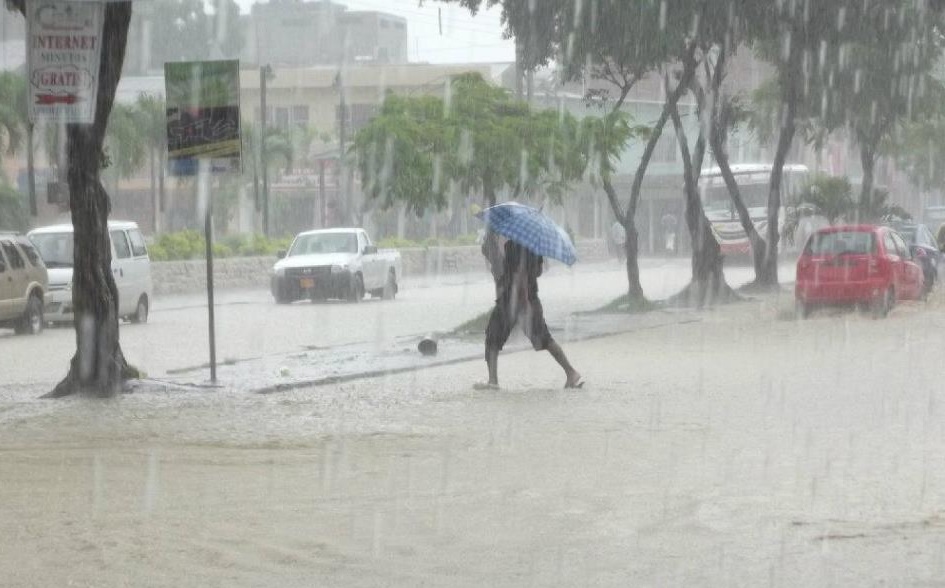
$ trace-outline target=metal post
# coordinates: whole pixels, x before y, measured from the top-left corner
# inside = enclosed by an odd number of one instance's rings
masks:
[[[349,211],[350,203],[348,199],[348,180],[344,154],[347,137],[347,111],[344,87],[344,81],[339,70],[338,82],[340,103],[339,108],[339,177],[340,198],[345,217],[342,222],[342,226],[346,226],[351,221],[347,218]]]
[[[271,72],[271,67],[267,65],[260,68],[260,127],[261,131],[260,142],[260,154],[262,178],[262,228],[264,236],[269,236],[269,189],[268,166],[266,149],[267,121],[268,116],[266,99],[268,78]]]
[[[35,218],[38,214],[36,191],[35,175],[34,152],[34,124],[31,120],[27,125],[27,158],[28,190],[30,214]]]
[[[212,246],[212,202],[209,191],[211,161],[206,158],[200,158],[198,172],[198,201],[205,204],[205,234],[207,278],[208,316],[210,363],[211,382],[216,383],[215,318],[214,313],[213,251]]]

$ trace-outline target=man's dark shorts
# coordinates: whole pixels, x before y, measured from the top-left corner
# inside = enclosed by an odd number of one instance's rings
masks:
[[[516,324],[521,325],[525,334],[531,342],[533,347],[536,351],[545,350],[552,341],[552,337],[543,316],[543,309],[540,301],[536,299],[528,302],[515,308],[507,301],[500,299],[493,310],[486,329],[486,347],[498,350],[503,348]]]

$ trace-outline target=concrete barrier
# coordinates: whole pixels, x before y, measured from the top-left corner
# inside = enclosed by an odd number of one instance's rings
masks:
[[[459,246],[455,247],[400,248],[404,277],[429,276],[487,271],[487,266],[478,246]],[[214,282],[216,288],[224,289],[269,287],[269,273],[276,259],[270,256],[261,257],[219,258],[214,260]],[[156,295],[202,292],[206,287],[206,264],[204,260],[187,260],[183,261],[152,262],[152,278]],[[582,241],[577,244],[579,260],[583,262],[599,261],[607,258],[606,246],[603,240]]]

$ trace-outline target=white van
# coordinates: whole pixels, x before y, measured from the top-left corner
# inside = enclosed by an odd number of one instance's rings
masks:
[[[108,229],[111,243],[112,269],[119,295],[119,316],[135,323],[143,323],[147,321],[152,295],[152,284],[150,260],[144,238],[136,223],[123,221],[108,221]],[[49,277],[49,293],[45,310],[45,319],[49,322],[71,322],[73,318],[72,296],[73,260],[73,227],[70,223],[33,229],[27,235],[38,251],[47,268]]]

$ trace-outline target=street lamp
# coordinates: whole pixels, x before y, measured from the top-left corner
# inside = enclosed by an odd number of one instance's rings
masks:
[[[269,236],[269,192],[268,169],[268,157],[266,151],[266,145],[268,114],[267,109],[267,84],[276,77],[271,66],[267,65],[260,67],[260,136],[259,140],[260,158],[263,185],[262,190],[262,228],[264,236]]]

